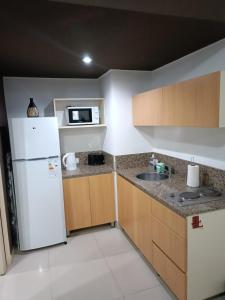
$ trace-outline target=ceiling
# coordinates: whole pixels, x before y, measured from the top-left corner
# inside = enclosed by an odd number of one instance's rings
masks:
[[[0,6],[0,76],[67,77],[96,78],[110,69],[143,70],[153,70],[181,57],[219,40],[225,37],[225,0],[214,1],[208,0],[141,0],[137,1],[127,0],[114,1],[110,0],[86,0],[22,1],[8,1]],[[92,65],[84,65],[81,59],[84,54],[90,54],[93,59]]]

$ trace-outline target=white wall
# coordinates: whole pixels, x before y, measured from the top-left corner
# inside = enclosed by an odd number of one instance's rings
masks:
[[[101,97],[98,79],[70,79],[48,78],[32,78],[4,77],[4,88],[7,113],[8,117],[25,117],[28,104],[29,104],[29,98],[34,98],[34,101],[39,110],[40,116],[44,116],[44,110],[54,98],[87,97]],[[72,130],[65,130],[60,132],[61,153],[72,151],[79,151],[98,150],[102,148],[105,133],[105,129],[94,129],[93,131],[89,129],[76,129]]]
[[[113,154],[114,155],[119,155],[133,153],[147,152],[151,151],[151,134],[146,137],[137,129],[132,125],[132,95],[146,88],[146,84],[149,85],[149,81],[151,76],[151,72],[139,71],[131,71],[111,70],[105,74],[99,79],[102,87],[102,94],[105,99],[106,122],[108,126],[103,146],[104,150]]]
[[[225,169],[225,128],[215,129],[191,128],[181,128],[155,127],[152,134],[152,128],[143,128],[139,130],[147,137],[149,136],[154,141],[153,145],[154,151],[190,160],[191,156],[195,156],[196,163],[197,162],[220,168]],[[225,70],[225,39],[224,39],[216,43],[160,68],[152,72],[151,82],[149,82],[149,88],[153,88],[203,75],[218,70]]]
[[[58,97],[105,97],[105,112],[106,122],[108,126],[107,130],[97,129],[93,130],[87,129],[73,131],[65,130],[60,135],[62,152],[73,151],[82,151],[102,149],[115,155],[133,153],[154,151],[185,159],[189,159],[194,155],[197,162],[225,169],[225,129],[178,128],[156,127],[135,128],[132,124],[132,95],[139,92],[202,75],[218,70],[225,69],[225,39],[167,65],[152,72],[140,71],[133,71],[111,70],[98,79],[57,79],[23,78],[4,78],[4,84],[7,112],[9,117],[25,116],[29,97],[33,97],[42,115],[44,109],[53,98]]]
[[[29,98],[33,98],[39,110],[40,116],[44,116],[44,110],[47,105],[55,98],[85,97],[100,97],[100,91],[97,79],[70,79],[48,78],[33,78],[11,77],[4,77],[4,89],[6,101],[6,105],[8,117],[25,117],[28,104],[29,104]]]

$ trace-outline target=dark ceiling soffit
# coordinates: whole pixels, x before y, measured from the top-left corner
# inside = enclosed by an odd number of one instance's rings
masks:
[[[221,22],[225,22],[225,1],[223,0],[211,1],[213,0],[147,0],[121,0],[119,1],[111,0],[49,0],[48,1],[83,5],[124,10],[149,13],[160,15],[175,16],[177,17],[207,20]]]

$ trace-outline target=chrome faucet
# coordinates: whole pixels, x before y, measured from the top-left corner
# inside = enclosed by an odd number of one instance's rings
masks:
[[[169,175],[169,179],[173,173],[174,175],[174,170],[172,166],[168,165],[165,165],[165,172]]]

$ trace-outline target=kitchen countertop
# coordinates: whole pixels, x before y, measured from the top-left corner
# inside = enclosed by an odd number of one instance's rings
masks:
[[[104,174],[113,172],[113,168],[109,165],[105,164],[103,165],[98,165],[94,166],[86,165],[80,165],[76,170],[72,171],[68,171],[64,169],[62,169],[62,175],[63,179],[76,177],[89,176],[93,175]]]
[[[172,174],[171,178],[165,180],[157,181],[147,181],[141,180],[136,178],[136,175],[147,171],[147,167],[140,167],[141,168],[118,169],[117,173],[132,183],[143,191],[157,200],[183,217],[187,217],[196,214],[212,211],[220,209],[225,209],[225,195],[218,200],[212,201],[202,204],[197,204],[185,206],[180,206],[177,201],[172,198],[168,197],[169,194],[174,193],[180,193],[185,191],[189,191],[194,190],[187,187],[185,177],[180,174]]]

